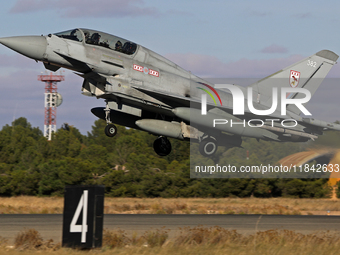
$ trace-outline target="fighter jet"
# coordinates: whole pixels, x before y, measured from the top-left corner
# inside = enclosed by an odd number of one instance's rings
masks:
[[[116,124],[148,132],[157,136],[153,145],[156,153],[161,156],[167,156],[171,151],[171,144],[168,137],[199,143],[199,151],[204,156],[211,157],[217,151],[218,145],[229,148],[242,146],[242,137],[250,137],[269,141],[284,142],[303,142],[314,140],[326,130],[340,130],[340,125],[310,118],[310,114],[305,105],[314,93],[338,58],[336,54],[327,50],[322,50],[313,55],[246,87],[235,85],[214,85],[185,70],[164,57],[142,46],[128,40],[106,33],[89,29],[79,28],[44,36],[21,36],[0,38],[0,43],[21,54],[43,63],[46,69],[56,71],[60,68],[70,69],[83,78],[82,93],[87,96],[105,99],[106,106],[91,109],[93,114],[107,122],[105,133],[112,138],[117,132]]]

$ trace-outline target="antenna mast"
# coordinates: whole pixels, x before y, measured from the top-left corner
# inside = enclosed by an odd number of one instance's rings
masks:
[[[63,75],[53,75],[51,71],[50,75],[39,75],[38,78],[39,81],[45,82],[45,111],[44,132],[44,136],[50,141],[52,138],[52,133],[57,131],[56,130],[56,108],[61,105],[62,101],[62,97],[57,91],[57,83],[65,80]]]

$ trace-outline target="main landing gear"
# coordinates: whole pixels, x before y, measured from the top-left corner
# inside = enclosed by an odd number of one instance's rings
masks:
[[[210,157],[214,155],[216,152],[218,148],[217,142],[215,138],[207,136],[200,141],[199,146],[199,150],[202,156],[206,157]]]
[[[153,146],[155,152],[160,156],[166,156],[171,152],[172,148],[170,141],[165,137],[164,136],[160,136],[154,141]]]

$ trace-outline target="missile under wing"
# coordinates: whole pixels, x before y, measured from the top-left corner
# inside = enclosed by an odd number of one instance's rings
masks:
[[[305,104],[314,93],[338,58],[334,52],[323,50],[245,88],[236,85],[216,86],[192,74],[160,55],[131,41],[106,33],[89,29],[80,28],[43,36],[21,36],[0,38],[0,43],[19,53],[42,63],[48,70],[55,71],[62,67],[73,70],[83,78],[82,91],[83,95],[104,99],[105,106],[91,109],[92,113],[107,122],[105,133],[112,138],[117,133],[116,124],[145,131],[158,136],[154,143],[155,152],[163,157],[171,152],[171,145],[167,137],[198,142],[201,154],[205,156],[212,156],[219,146],[233,147],[242,145],[242,137],[247,137],[280,142],[289,141],[302,142],[315,139],[327,129],[340,130],[339,125],[300,116],[305,110]],[[277,100],[279,93],[285,93],[281,100]]]

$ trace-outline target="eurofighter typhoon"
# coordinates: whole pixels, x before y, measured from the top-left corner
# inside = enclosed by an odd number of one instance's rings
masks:
[[[154,143],[154,151],[161,156],[167,156],[171,151],[171,144],[167,138],[170,137],[178,139],[198,142],[200,153],[205,156],[213,156],[219,145],[229,148],[241,146],[243,136],[270,141],[285,142],[302,142],[314,140],[326,130],[340,130],[340,125],[307,117],[312,114],[304,107],[337,60],[339,55],[327,50],[322,50],[311,56],[277,72],[247,87],[234,85],[212,84],[192,74],[160,55],[138,44],[110,34],[88,29],[73,29],[68,31],[42,36],[21,36],[0,38],[0,43],[21,54],[43,63],[46,69],[56,72],[60,67],[73,70],[83,78],[82,91],[83,95],[104,99],[107,107],[98,107],[91,110],[93,114],[107,122],[105,130],[106,135],[112,137],[116,135],[117,130],[114,124],[145,131],[158,136]]]

